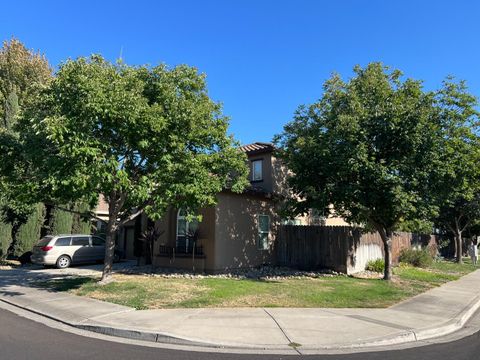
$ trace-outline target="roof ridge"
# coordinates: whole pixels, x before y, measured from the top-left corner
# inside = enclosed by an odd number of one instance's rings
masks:
[[[252,143],[240,146],[239,149],[249,154],[253,153],[254,152],[264,152],[272,150],[273,151],[275,146],[271,143],[263,142],[255,142],[253,143]]]

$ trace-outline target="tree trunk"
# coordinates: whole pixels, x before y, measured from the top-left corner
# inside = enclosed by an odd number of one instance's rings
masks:
[[[455,237],[456,253],[456,262],[461,264],[462,263],[463,263],[462,257],[463,253],[463,245],[462,232],[457,229],[455,232],[454,237]]]
[[[111,281],[113,258],[114,260],[115,242],[115,234],[117,230],[117,219],[119,212],[117,208],[117,202],[110,200],[109,203],[109,219],[107,223],[106,230],[105,254],[104,263],[104,267],[100,284],[106,284]]]
[[[384,245],[384,260],[385,264],[384,271],[384,280],[391,280],[392,276],[392,232],[389,230],[381,229],[381,231],[379,231],[381,237]]]

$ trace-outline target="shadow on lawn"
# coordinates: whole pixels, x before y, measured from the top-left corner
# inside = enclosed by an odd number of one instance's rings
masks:
[[[31,284],[30,287],[38,288],[51,291],[60,292],[65,292],[81,288],[84,284],[93,284],[98,281],[89,277],[69,277],[67,278],[53,279],[44,281],[40,281],[34,284]]]

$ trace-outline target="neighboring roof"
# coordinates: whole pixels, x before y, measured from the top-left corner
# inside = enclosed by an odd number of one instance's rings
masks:
[[[240,147],[240,150],[244,152],[248,155],[257,154],[255,153],[271,152],[275,149],[273,143],[255,142],[255,143],[244,145]]]

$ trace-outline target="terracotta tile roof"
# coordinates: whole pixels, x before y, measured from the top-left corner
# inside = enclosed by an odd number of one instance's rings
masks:
[[[274,148],[273,144],[269,143],[259,142],[255,142],[255,143],[244,145],[240,147],[240,150],[248,154],[256,153],[273,151],[275,149]]]

